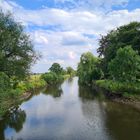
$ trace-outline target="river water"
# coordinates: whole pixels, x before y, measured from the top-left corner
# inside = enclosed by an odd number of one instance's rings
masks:
[[[79,87],[78,82],[78,78],[75,78],[66,80],[63,84],[48,88],[42,92],[37,93],[33,96],[27,101],[23,102],[18,108],[4,118],[4,120],[0,121],[0,140],[140,140],[140,112],[129,106],[111,102],[105,99],[104,95],[98,93],[85,87]]]

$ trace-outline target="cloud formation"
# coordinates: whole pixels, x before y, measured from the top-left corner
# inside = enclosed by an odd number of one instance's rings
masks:
[[[136,9],[129,12],[127,9],[121,10],[114,10],[110,8],[113,6],[124,6],[128,4],[128,0],[116,0],[118,1],[110,0],[105,1],[103,0],[77,0],[79,1],[73,0],[55,0],[55,4],[58,5],[58,8],[54,7],[46,7],[39,9],[34,10],[28,9],[20,5],[13,1],[8,0],[0,2],[0,8],[1,6],[4,12],[8,10],[13,13],[14,17],[17,21],[22,23],[26,28],[27,33],[30,34],[32,40],[35,46],[36,50],[42,53],[42,58],[32,69],[32,71],[43,72],[47,71],[47,70],[53,62],[57,62],[61,63],[65,67],[70,65],[76,69],[77,64],[79,60],[80,56],[83,52],[90,51],[97,55],[96,50],[98,47],[98,40],[101,34],[106,34],[110,30],[124,24],[126,24],[132,21],[140,21],[139,12],[140,14],[140,9]],[[64,7],[65,3],[70,3],[75,6],[73,6],[72,10],[68,9],[70,7]],[[88,5],[90,6],[94,5],[92,10]],[[108,8],[107,12],[104,11]],[[64,8],[62,8],[62,3],[63,5]],[[59,4],[61,6],[59,9]]]

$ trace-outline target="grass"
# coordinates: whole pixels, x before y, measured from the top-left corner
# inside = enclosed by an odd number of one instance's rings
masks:
[[[0,116],[3,116],[7,111],[10,107],[18,103],[23,95],[24,93],[28,92],[32,92],[34,88],[35,89],[38,89],[45,86],[46,84],[46,83],[42,78],[41,80],[40,75],[33,75],[29,76],[27,80],[23,81],[22,81],[19,83],[18,84],[16,88],[17,89],[9,89],[3,92],[0,92]]]
[[[47,84],[46,83],[42,78],[41,80],[41,75],[32,75],[25,81],[23,81],[18,84],[17,87],[18,90],[21,90],[22,94],[24,92],[32,91],[31,90],[43,87]]]
[[[120,93],[125,97],[132,97],[139,98],[140,96],[140,82],[134,83],[130,83],[120,82],[109,80],[98,80],[94,83],[96,83],[96,85],[107,90],[111,91],[113,93]]]

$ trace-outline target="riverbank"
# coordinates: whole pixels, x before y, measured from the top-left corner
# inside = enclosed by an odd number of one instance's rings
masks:
[[[46,82],[40,78],[40,75],[33,75],[29,76],[27,80],[19,82],[16,88],[14,89],[11,88],[11,89],[6,90],[0,94],[0,116],[6,115],[5,114],[11,107],[16,106],[16,105],[21,103],[23,101],[28,99],[33,93],[35,89],[39,89],[45,86],[46,86]]]
[[[27,80],[19,82],[15,90],[11,92],[10,90],[3,96],[2,97],[0,100],[0,116],[4,116],[6,112],[12,108],[12,107],[17,105],[24,101],[29,99],[34,93],[36,90],[41,89],[44,87],[47,87],[48,83],[41,78],[41,75],[33,75],[29,76]],[[70,77],[69,75],[63,75],[64,80]]]
[[[98,80],[94,82],[93,83],[93,88],[97,91],[103,94],[110,100],[118,103],[125,104],[129,105],[135,108],[140,111],[140,90],[139,83],[135,84],[136,85],[132,84],[131,85],[127,84],[117,83],[107,80]]]

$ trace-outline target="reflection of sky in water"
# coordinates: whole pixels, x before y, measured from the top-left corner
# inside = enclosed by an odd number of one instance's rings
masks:
[[[17,134],[16,133],[15,130],[9,127],[5,130],[5,134],[8,139],[9,137],[9,139],[13,137],[13,135]]]
[[[78,96],[78,90],[77,79],[76,79],[71,82],[70,81],[66,81],[62,86],[63,93],[60,98],[54,98],[50,95],[45,96],[47,95],[41,93],[39,96],[34,96],[30,101],[26,102],[21,105],[21,109],[26,111],[26,121],[24,125],[23,123],[23,129],[18,133],[13,132],[13,130],[6,129],[5,133],[6,137],[13,136],[15,137],[13,138],[34,139],[46,139],[44,138],[50,139],[54,138],[65,139],[87,139],[85,138],[92,139],[94,135],[95,139],[101,138],[108,139],[109,139],[104,129],[103,118],[100,116],[102,116],[102,112],[100,112],[100,108],[98,104],[98,102],[92,102],[94,101],[82,103]],[[103,136],[102,138],[99,136],[100,132]],[[95,111],[92,110],[97,110]]]
[[[79,79],[75,78],[73,79],[75,80],[71,81],[66,80],[62,85],[63,95],[62,93],[60,97],[55,98],[52,96],[48,94],[46,95],[42,93],[40,95],[32,97],[30,100],[22,104],[21,107],[22,110],[25,110],[26,114],[26,121],[23,125],[23,129],[19,132],[17,133],[12,129],[8,128],[5,130],[5,134],[6,138],[12,137],[13,135],[15,139],[18,138],[22,138],[25,140],[51,140],[55,139],[66,140],[111,140],[115,139],[111,136],[110,131],[106,124],[107,120],[107,114],[106,110],[105,110],[107,106],[106,102],[100,101],[93,98],[90,100],[87,99],[83,101],[84,97],[82,97],[83,93],[81,92],[84,92],[84,96],[85,96],[85,91],[84,91],[80,91],[80,98],[79,95],[79,89],[77,81]],[[89,97],[91,97],[92,93],[91,92]]]

